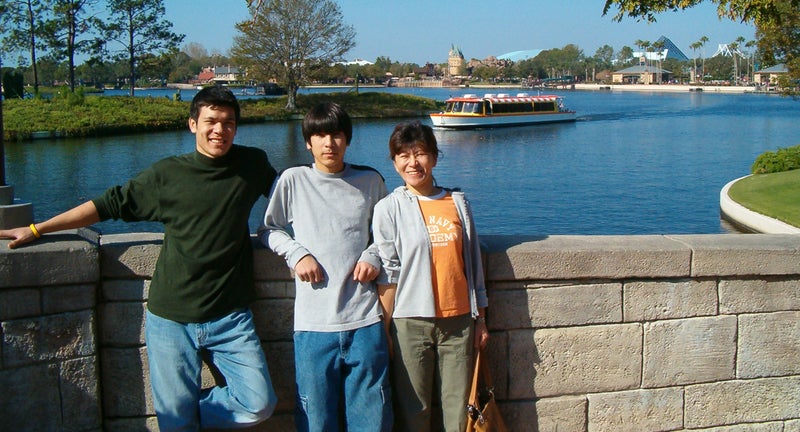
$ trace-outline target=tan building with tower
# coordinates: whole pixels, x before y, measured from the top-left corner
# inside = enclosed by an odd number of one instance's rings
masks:
[[[454,77],[463,76],[465,73],[466,64],[465,59],[460,49],[453,44],[449,52],[447,73],[448,77]]]

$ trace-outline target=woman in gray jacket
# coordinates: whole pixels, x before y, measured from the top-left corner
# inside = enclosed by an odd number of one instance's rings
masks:
[[[383,263],[384,271],[379,280],[379,294],[393,355],[392,373],[396,415],[401,430],[418,432],[438,429],[432,422],[433,400],[441,400],[444,428],[448,431],[463,431],[466,426],[465,408],[469,394],[470,376],[474,349],[483,348],[489,340],[484,315],[487,302],[479,244],[469,205],[462,192],[438,187],[432,174],[440,153],[432,129],[416,121],[396,126],[389,140],[389,152],[395,168],[405,184],[395,190],[376,205],[373,217],[373,235]]]

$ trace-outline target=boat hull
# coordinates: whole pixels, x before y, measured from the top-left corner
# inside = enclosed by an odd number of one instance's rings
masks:
[[[545,113],[514,115],[463,115],[444,113],[434,113],[430,114],[431,121],[435,127],[457,129],[488,128],[526,125],[575,121],[576,117],[575,111],[564,111],[555,113]]]

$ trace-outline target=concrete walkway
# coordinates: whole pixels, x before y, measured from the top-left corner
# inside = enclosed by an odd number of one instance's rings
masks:
[[[800,228],[788,224],[783,222],[750,210],[731,199],[728,193],[731,186],[738,181],[749,176],[745,176],[730,182],[723,187],[720,194],[720,211],[723,218],[731,223],[744,230],[757,233],[776,234],[800,234]]]

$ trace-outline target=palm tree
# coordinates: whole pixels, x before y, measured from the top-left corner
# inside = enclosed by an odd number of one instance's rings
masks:
[[[701,78],[704,82],[705,74],[705,64],[704,51],[703,49],[705,45],[709,40],[710,39],[706,36],[702,36],[697,43],[699,43],[702,51],[701,50],[702,65],[702,69]]]
[[[665,46],[665,43],[662,39],[653,43],[652,46],[654,53],[656,53],[657,57],[656,56],[658,68],[658,78],[657,80],[659,84],[662,82],[662,71],[661,73],[662,65],[662,53]]]
[[[750,71],[748,75],[752,83],[754,79],[755,68],[754,61],[757,49],[757,41],[753,40],[749,40],[745,45],[750,51],[750,56],[749,69]]]
[[[702,43],[698,41],[691,44],[690,47],[695,53],[695,57],[693,59],[694,67],[693,72],[694,70],[694,78],[693,76],[695,83],[697,80],[697,51],[702,47]]]
[[[648,56],[649,48],[651,44],[650,41],[644,40],[636,40],[634,44],[644,51],[645,63],[645,72],[643,75],[644,81],[649,84],[650,80],[649,77],[647,77],[649,62]]]

